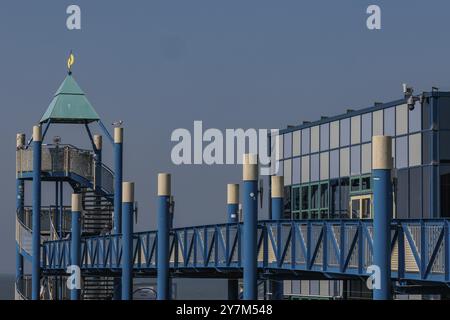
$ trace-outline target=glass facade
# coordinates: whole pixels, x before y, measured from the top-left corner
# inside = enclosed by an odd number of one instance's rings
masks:
[[[433,106],[437,109],[433,112],[432,97],[425,99],[422,107],[418,102],[412,111],[405,103],[387,104],[349,113],[333,118],[282,131],[279,140],[282,144],[282,167],[285,176],[286,190],[289,194],[290,202],[287,206],[290,210],[290,217],[311,219],[326,217],[332,218],[355,217],[371,218],[371,205],[372,135],[392,135],[394,191],[394,213],[397,217],[409,218],[450,216],[450,202],[441,197],[443,193],[450,197],[450,147],[448,143],[450,138],[450,96],[440,99]],[[433,114],[440,126],[433,131],[432,124]],[[440,160],[438,171],[432,169],[432,164]],[[440,199],[439,204],[433,207],[433,197]],[[443,169],[439,169],[444,164],[449,164]]]
[[[425,99],[423,105],[417,104],[411,111],[405,103],[391,103],[354,112],[287,130],[281,133],[292,133],[292,153],[289,157],[280,159],[285,162],[291,160],[291,177],[285,180],[289,182],[285,189],[285,217],[293,219],[332,219],[349,218],[360,219],[373,218],[372,201],[372,135],[392,135],[393,176],[393,212],[395,218],[412,219],[450,217],[450,125],[450,93],[443,93],[443,96],[434,97],[430,96]],[[285,292],[295,295],[326,295],[342,294],[341,282],[323,281],[285,281]],[[364,282],[355,281],[348,284],[346,289],[356,293],[354,297],[371,297],[371,293],[366,291]],[[288,172],[289,165],[282,165],[283,169]]]

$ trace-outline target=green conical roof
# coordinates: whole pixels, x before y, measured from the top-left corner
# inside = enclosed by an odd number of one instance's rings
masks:
[[[40,121],[42,123],[51,120],[52,123],[85,123],[100,120],[99,116],[71,74],[69,74],[56,92],[52,101]]]

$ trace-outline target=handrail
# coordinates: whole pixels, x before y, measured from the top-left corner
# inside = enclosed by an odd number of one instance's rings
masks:
[[[31,298],[31,279],[32,279],[31,275],[22,275],[24,276],[15,279],[15,288],[16,292],[19,296],[19,300],[30,300]],[[24,289],[25,286],[25,291]]]
[[[94,185],[96,176],[95,153],[91,150],[81,149],[69,144],[63,145],[59,145],[48,144],[42,146],[42,165],[41,169],[43,173],[52,173],[68,175],[74,174],[89,181]],[[33,148],[29,147],[24,149],[18,149],[16,153],[16,171],[19,178],[24,177],[24,174],[28,174],[33,171],[33,165],[32,156]],[[113,194],[114,180],[114,172],[106,164],[102,163],[100,169],[100,177],[102,177],[103,183],[101,183],[101,187],[105,194],[109,195]]]
[[[348,220],[266,220],[258,222],[258,267],[265,269],[282,269],[293,272],[318,272],[362,277],[367,276],[367,269],[373,262],[373,222],[369,220]],[[391,227],[391,249],[392,277],[396,279],[412,279],[418,281],[427,281],[448,282],[450,262],[446,257],[449,247],[448,235],[449,219],[431,219],[427,220],[393,220]],[[170,260],[171,268],[180,270],[189,269],[200,272],[206,268],[212,268],[216,270],[241,269],[244,257],[242,253],[242,223],[198,226],[172,229],[170,233]],[[115,270],[121,267],[121,234],[112,235],[83,237],[81,247],[83,259],[81,267],[90,271],[107,270]],[[156,272],[157,231],[138,232],[133,235],[134,269],[139,272]],[[44,241],[46,259],[48,272],[65,268],[70,254],[70,246],[68,240]]]

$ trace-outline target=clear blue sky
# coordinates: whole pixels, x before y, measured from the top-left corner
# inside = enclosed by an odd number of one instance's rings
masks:
[[[402,97],[401,84],[406,81],[418,90],[429,90],[433,85],[445,90],[450,90],[450,42],[448,36],[450,29],[450,2],[406,0],[386,1],[343,0],[339,1],[236,0],[142,1],[46,1],[2,0],[0,4],[0,103],[2,114],[0,141],[3,156],[0,160],[2,178],[0,182],[2,213],[0,224],[0,252],[4,255],[0,263],[0,274],[14,271],[15,155],[15,134],[22,131],[30,133],[30,129],[40,118],[65,75],[65,61],[70,48],[76,52],[77,60],[73,74],[106,124],[121,118],[125,123],[125,179],[136,182],[140,229],[151,229],[155,223],[155,189],[157,171],[171,171],[174,175],[174,193],[177,198],[175,226],[221,222],[225,221],[226,183],[240,181],[240,167],[172,166],[170,162],[170,134],[176,128],[192,128],[193,120],[203,120],[205,127],[226,128],[276,128],[343,112],[347,108],[369,107],[375,101],[389,101]],[[79,4],[82,10],[82,31],[68,31],[65,26],[66,8],[70,4]],[[366,27],[366,9],[369,4],[379,4],[382,10],[382,31],[369,31]],[[76,128],[68,128],[62,142],[79,143]]]

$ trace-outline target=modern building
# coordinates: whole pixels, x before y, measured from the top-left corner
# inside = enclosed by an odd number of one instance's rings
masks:
[[[277,175],[283,175],[285,184],[284,211],[284,219],[373,219],[371,169],[372,149],[371,144],[372,136],[379,135],[392,136],[393,172],[393,208],[394,218],[407,219],[419,219],[450,217],[450,92],[441,92],[435,89],[415,97],[410,94],[399,100],[387,103],[377,103],[371,107],[359,110],[349,110],[345,113],[334,117],[323,117],[317,122],[305,122],[301,125],[280,130],[272,140],[272,148],[279,163]],[[285,285],[285,291],[318,295],[322,293],[330,296],[342,294],[341,286],[330,283],[329,288],[323,283]]]

